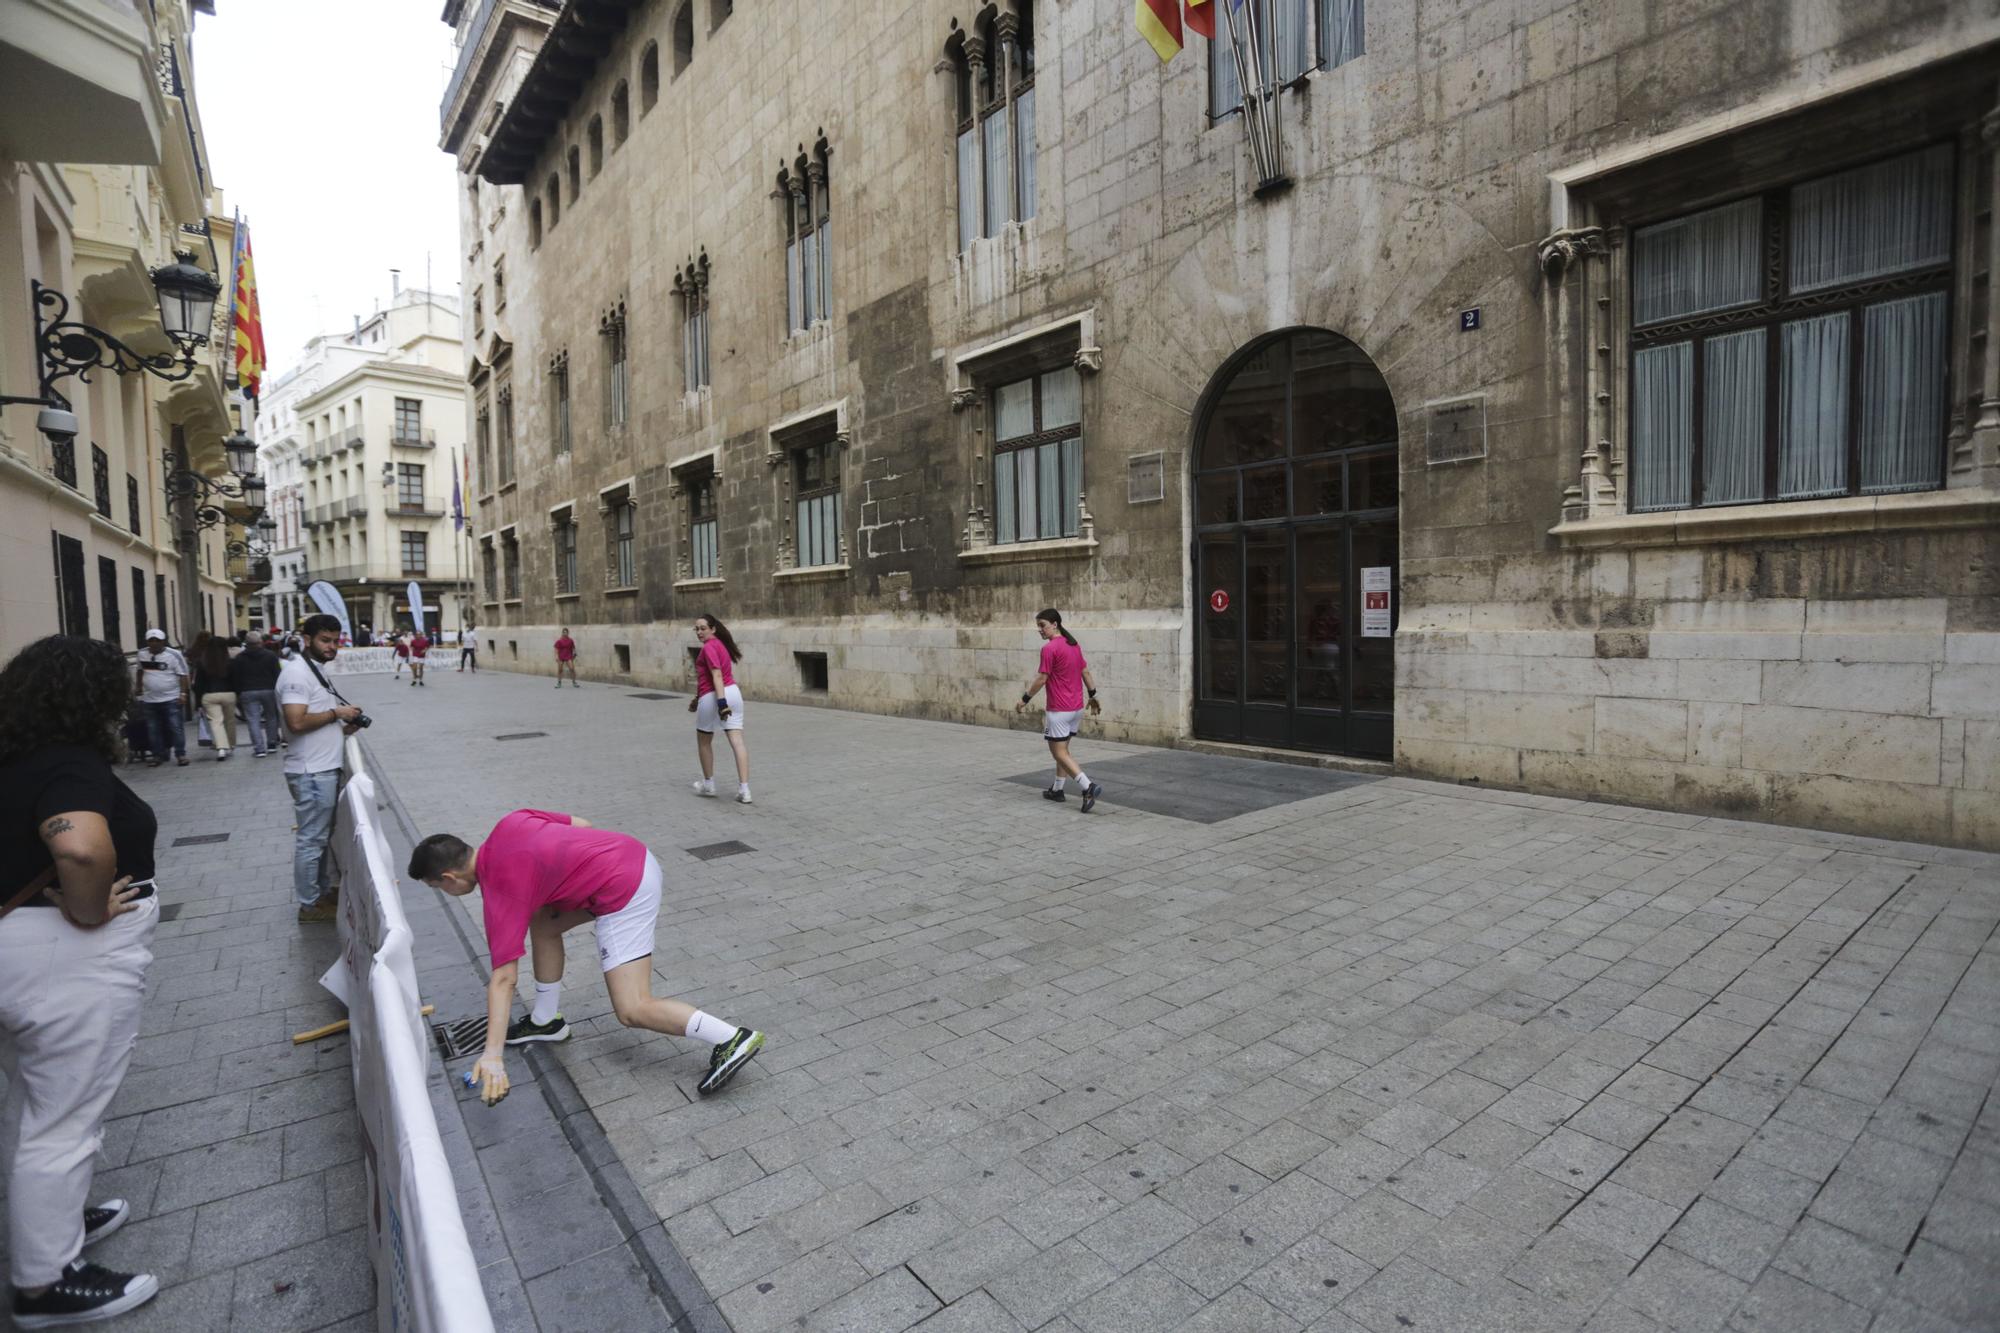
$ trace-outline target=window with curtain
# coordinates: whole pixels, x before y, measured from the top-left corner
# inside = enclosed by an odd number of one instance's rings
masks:
[[[1236,25],[1247,55],[1267,83],[1289,84],[1313,68],[1337,66],[1364,54],[1364,0],[1250,0],[1234,7]],[[1215,39],[1203,39],[1208,49],[1211,119],[1221,119],[1242,109],[1241,81],[1230,36],[1230,17],[1217,2]]]
[[[681,480],[688,500],[690,578],[709,579],[719,577],[718,522],[715,477],[712,469],[704,468],[687,473]]]
[[[832,436],[794,450],[792,458],[795,485],[796,555],[799,568],[840,564],[840,538],[842,519],[840,484],[840,448]]]
[[[831,318],[830,300],[829,199],[828,173],[830,152],[826,139],[820,138],[810,154],[800,156],[778,174],[778,191],[783,203],[786,308],[788,332],[800,332]]]
[[[993,498],[996,543],[1003,544],[1078,536],[1080,530],[1081,462],[1081,383],[1076,369],[1066,367],[994,387],[990,396],[994,445]]]
[[[1035,94],[1034,16],[1030,5],[1022,3],[1017,25],[982,18],[972,38],[956,35],[946,50],[954,73],[955,147],[959,249],[966,250],[975,239],[997,235],[1009,223],[1031,220],[1036,214]]]
[[[1951,275],[1953,149],[1940,144],[1635,229],[1631,247],[1631,397],[1630,504],[1634,512],[1933,489],[1943,484],[1947,390],[1947,301]]]
[[[693,393],[710,386],[710,361],[707,257],[704,253],[698,261],[689,263],[674,279],[674,289],[681,307],[683,330],[683,363],[685,392]]]

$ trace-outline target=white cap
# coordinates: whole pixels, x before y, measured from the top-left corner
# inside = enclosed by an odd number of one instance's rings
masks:
[[[158,640],[165,641],[166,636],[163,630],[156,628],[147,630],[144,637],[147,641]]]

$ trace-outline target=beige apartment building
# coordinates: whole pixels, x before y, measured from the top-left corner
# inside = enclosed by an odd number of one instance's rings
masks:
[[[572,626],[590,676],[684,684],[689,619],[712,610],[735,629],[749,696],[1011,726],[1041,606],[1061,608],[1100,678],[1107,737],[1341,755],[1411,774],[1976,846],[2000,847],[2000,180],[2000,17],[1989,4],[1865,5],[1245,0],[1274,35],[1247,113],[1236,62],[1198,37],[1165,64],[1134,33],[1129,0],[781,3],[777,0],[456,0],[444,9],[460,50],[442,110],[444,146],[461,166],[480,599],[499,661],[541,666],[557,625]]]
[[[259,454],[272,479],[278,548],[266,612],[287,628],[315,609],[303,593],[309,583],[325,579],[339,589],[357,633],[365,625],[382,632],[414,623],[407,585],[418,582],[428,630],[460,628],[471,589],[466,583],[468,538],[451,520],[453,476],[464,460],[466,413],[458,300],[453,295],[396,287],[387,306],[356,322],[350,333],[312,338],[299,362],[275,382],[259,424]]]
[[[43,314],[103,329],[142,355],[173,353],[150,274],[185,250],[226,288],[233,235],[220,190],[210,176],[188,57],[195,14],[213,12],[208,0],[166,0],[145,6],[18,0],[0,11],[0,395],[38,397],[41,372],[31,282],[59,293],[68,313],[50,305]],[[237,588],[225,544],[242,538],[245,509],[227,505],[233,521],[202,528],[193,499],[169,500],[170,467],[220,478],[226,465],[221,442],[237,424],[228,374],[227,293],[191,374],[175,382],[101,369],[56,383],[78,419],[74,439],[51,437],[38,428],[39,407],[16,402],[0,410],[0,660],[35,638],[58,632],[91,635],[135,650],[148,626],[163,626],[175,642],[236,626]]]

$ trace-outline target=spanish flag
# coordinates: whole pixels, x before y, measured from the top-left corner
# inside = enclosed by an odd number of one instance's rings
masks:
[[[252,399],[257,398],[266,361],[266,356],[248,227],[239,214],[236,222],[233,262],[234,273],[232,322],[235,370],[239,389]]]
[[[1183,0],[1163,0],[1135,0],[1135,23],[1139,31],[1163,61],[1172,60],[1184,47],[1182,11],[1185,7],[1185,28],[1212,40],[1214,35],[1214,0]]]

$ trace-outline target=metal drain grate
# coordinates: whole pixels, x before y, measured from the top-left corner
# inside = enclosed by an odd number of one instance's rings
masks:
[[[486,1040],[488,1020],[481,1017],[457,1022],[432,1025],[433,1037],[443,1057],[448,1060],[463,1057],[483,1050]]]
[[[162,905],[159,911],[159,920],[163,922],[177,919],[181,913],[183,904],[178,903]]]
[[[541,731],[532,731],[528,732],[503,734],[493,737],[497,741],[510,741],[545,737],[548,733]]]
[[[740,841],[732,840],[719,843],[687,848],[687,853],[703,861],[752,852],[754,848]]]
[[[628,695],[628,698],[652,701],[670,700],[682,697],[678,695],[669,693],[635,693]]]
[[[213,834],[195,835],[177,838],[171,845],[176,848],[190,846],[217,844],[228,841],[231,835],[227,832]]]

